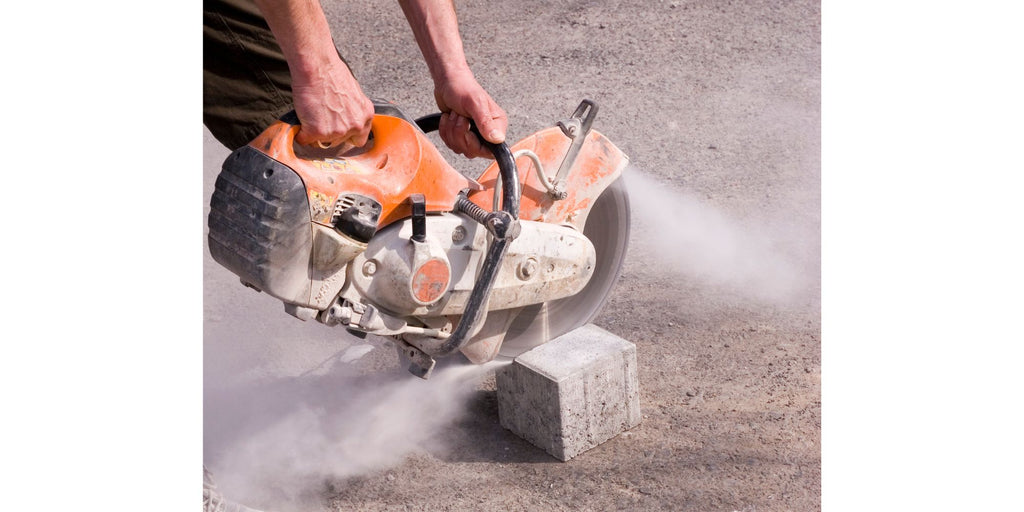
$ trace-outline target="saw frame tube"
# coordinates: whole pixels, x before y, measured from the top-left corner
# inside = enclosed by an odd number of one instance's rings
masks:
[[[421,340],[419,348],[432,357],[444,357],[450,355],[463,348],[479,329],[486,314],[488,300],[503,259],[518,231],[515,227],[518,222],[521,187],[515,160],[507,143],[494,144],[483,138],[472,121],[471,130],[493,155],[498,166],[500,179],[502,185],[502,211],[511,219],[502,231],[507,235],[493,237],[483,264],[459,322],[450,336],[445,340],[434,338],[435,342],[429,339]],[[438,129],[441,113],[417,119],[416,123],[425,133]],[[490,231],[493,226],[487,221],[484,226]],[[491,218],[499,210],[487,216]]]

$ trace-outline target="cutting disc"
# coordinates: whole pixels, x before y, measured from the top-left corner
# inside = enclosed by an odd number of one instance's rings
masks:
[[[593,276],[581,292],[569,297],[524,308],[511,325],[499,353],[501,357],[511,358],[593,320],[607,301],[611,291],[621,272],[629,239],[630,213],[628,196],[624,181],[621,176],[603,192],[590,211],[584,227],[584,235],[593,243],[596,253],[596,266]]]

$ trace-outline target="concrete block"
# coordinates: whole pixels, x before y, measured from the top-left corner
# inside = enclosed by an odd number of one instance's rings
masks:
[[[499,415],[502,426],[562,461],[566,461],[594,447],[639,424],[641,419],[635,345],[592,324],[588,324],[520,355],[496,375]]]

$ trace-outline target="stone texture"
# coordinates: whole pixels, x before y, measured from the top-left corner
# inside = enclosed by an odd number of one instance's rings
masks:
[[[497,392],[501,425],[564,462],[639,424],[641,419],[635,345],[592,324],[587,324],[517,357],[514,362],[497,373]]]

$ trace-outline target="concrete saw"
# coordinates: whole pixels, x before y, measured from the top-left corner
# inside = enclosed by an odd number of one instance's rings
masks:
[[[242,284],[282,301],[286,312],[298,318],[341,327],[358,336],[373,334],[390,339],[412,374],[428,379],[437,358],[463,353],[472,363],[483,364],[498,357],[510,358],[591,321],[604,305],[621,271],[629,236],[629,200],[621,176],[629,159],[604,136],[592,128],[598,106],[585,99],[569,117],[510,146],[480,140],[496,159],[476,180],[466,177],[448,164],[426,134],[437,130],[440,113],[413,120],[390,102],[376,102],[370,140],[363,148],[311,148],[294,143],[300,121],[291,111],[225,160],[216,182],[208,218],[210,251],[213,259],[240,277]]]

